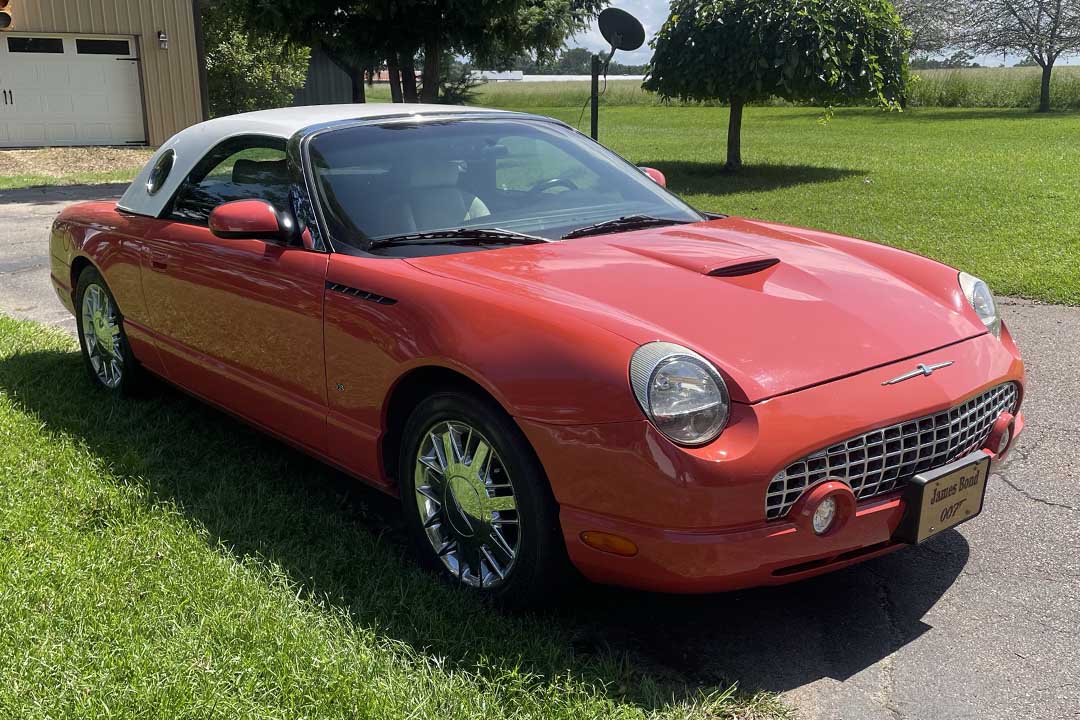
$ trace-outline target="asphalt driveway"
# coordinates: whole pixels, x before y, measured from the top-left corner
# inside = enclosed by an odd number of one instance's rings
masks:
[[[661,667],[683,674],[691,685],[738,680],[746,687],[782,692],[803,718],[894,719],[1080,718],[1080,500],[1075,473],[1080,464],[1080,388],[1075,361],[1080,343],[1080,309],[1005,301],[1005,317],[1024,351],[1028,366],[1027,431],[1000,473],[992,476],[982,517],[923,545],[828,576],[789,587],[696,598],[675,598],[594,588],[567,610],[579,625],[582,644],[624,644]],[[74,324],[49,287],[47,228],[57,212],[72,201],[118,195],[122,185],[0,191],[0,312],[74,330]]]

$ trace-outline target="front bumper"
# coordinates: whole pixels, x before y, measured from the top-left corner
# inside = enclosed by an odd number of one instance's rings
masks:
[[[773,522],[742,530],[698,532],[650,528],[565,507],[560,516],[571,560],[586,577],[595,582],[673,593],[698,593],[727,591],[750,587],[787,583],[841,568],[904,547],[890,539],[903,517],[905,508],[902,498],[894,497],[861,504],[853,517],[839,533],[821,538],[791,522]],[[638,553],[633,557],[620,557],[594,550],[579,540],[582,532],[600,530],[629,538],[637,545]]]
[[[598,582],[669,592],[709,592],[788,582],[834,570],[903,547],[892,539],[906,510],[899,492],[860,502],[853,517],[838,531],[822,537],[807,531],[788,518],[765,521],[765,492],[774,474],[792,461],[818,449],[872,429],[947,409],[1002,382],[1017,382],[1023,395],[1024,367],[1007,329],[1000,340],[986,335],[861,374],[750,405],[733,406],[731,423],[719,440],[707,447],[691,449],[674,446],[644,421],[587,426],[557,426],[518,420],[542,461],[559,504],[562,529],[570,558],[585,576]],[[612,533],[633,541],[639,550],[633,557],[622,557],[588,547],[580,538],[585,531]],[[881,384],[922,363],[929,365],[952,360],[950,369],[894,386]],[[1023,414],[1017,409],[1014,439],[1023,428]]]

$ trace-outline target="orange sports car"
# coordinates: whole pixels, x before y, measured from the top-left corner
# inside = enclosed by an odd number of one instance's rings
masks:
[[[989,471],[1023,428],[1024,365],[985,282],[918,255],[831,234],[699,212],[665,189],[662,173],[636,167],[562,123],[538,116],[473,108],[371,104],[273,110],[213,120],[182,131],[159,149],[118,203],[77,204],[58,216],[51,235],[52,281],[61,300],[75,314],[89,374],[104,392],[124,392],[146,374],[162,378],[387,493],[398,495],[422,558],[454,580],[509,603],[537,602],[575,568],[593,581],[673,592],[707,592],[798,580],[919,543],[980,514]]]

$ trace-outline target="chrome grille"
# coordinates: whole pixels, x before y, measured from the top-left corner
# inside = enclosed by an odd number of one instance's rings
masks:
[[[1015,411],[1018,395],[1017,385],[1006,383],[945,411],[874,430],[816,452],[791,464],[773,478],[766,492],[766,515],[769,520],[785,516],[805,490],[826,479],[845,480],[860,500],[890,492],[919,473],[942,466],[979,448],[985,442],[996,419],[1004,411]]]

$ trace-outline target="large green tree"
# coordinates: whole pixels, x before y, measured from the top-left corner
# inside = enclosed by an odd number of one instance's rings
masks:
[[[286,35],[301,44],[320,43],[329,54],[345,64],[360,68],[383,63],[400,69],[405,82],[401,95],[409,100],[412,59],[422,57],[422,80],[419,100],[436,102],[443,59],[449,53],[471,56],[477,64],[500,66],[508,63],[525,51],[544,57],[552,56],[573,33],[583,29],[608,0],[239,0],[246,4],[251,24]]]
[[[742,166],[741,135],[744,105],[777,97],[791,101],[815,101],[828,104],[869,98],[886,107],[897,106],[903,93],[907,58],[908,34],[889,0],[672,0],[670,16],[653,42],[654,53],[643,87],[664,97],[698,101],[720,100],[730,104],[727,157],[727,168],[733,170]]]

